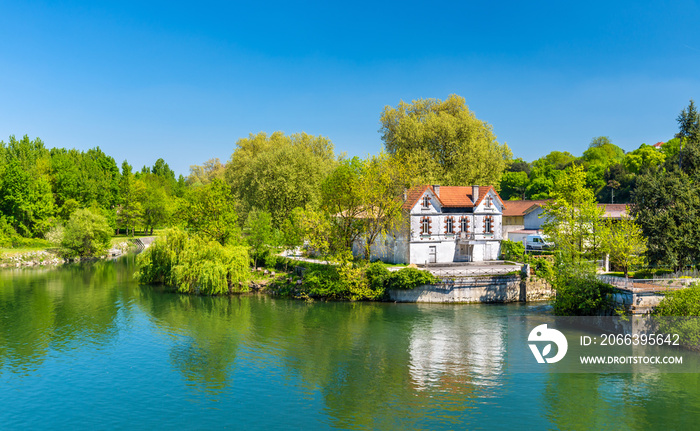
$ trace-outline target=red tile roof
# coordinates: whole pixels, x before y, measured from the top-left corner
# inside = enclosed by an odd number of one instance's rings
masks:
[[[523,216],[531,207],[536,205],[541,206],[550,201],[548,200],[518,200],[516,201],[507,201],[507,208],[503,212],[503,216]]]
[[[430,190],[437,198],[441,206],[446,207],[471,207],[478,206],[490,190],[503,202],[493,186],[479,186],[479,198],[476,203],[473,200],[473,186],[440,186],[439,189],[440,190],[439,197],[432,185],[422,185],[411,188],[407,193],[407,198],[404,203],[403,208],[407,210],[413,208],[426,190]]]

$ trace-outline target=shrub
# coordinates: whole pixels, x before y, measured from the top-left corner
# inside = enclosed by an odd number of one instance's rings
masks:
[[[554,303],[554,314],[565,316],[589,316],[606,314],[613,311],[612,294],[614,290],[613,286],[602,282],[594,278],[572,277],[557,279],[556,291],[556,295]]]
[[[138,280],[144,283],[159,284],[176,287],[179,292],[215,295],[247,290],[247,286],[242,289],[237,289],[237,282],[246,281],[249,271],[250,260],[247,248],[243,246],[224,246],[213,240],[208,241],[200,237],[189,234],[180,229],[169,229],[138,257],[140,266],[137,276]]]
[[[656,308],[653,314],[660,316],[700,316],[700,285],[695,284],[690,287],[667,293]]]
[[[372,289],[379,290],[379,289],[384,290],[386,286],[386,282],[391,274],[384,264],[380,262],[375,262],[368,265],[365,274],[369,285]]]
[[[501,241],[501,250],[502,256],[504,260],[520,261],[524,260],[525,248],[522,242],[516,242],[508,240]]]
[[[109,248],[111,241],[111,229],[105,217],[100,214],[95,213],[87,209],[79,209],[73,213],[65,227],[61,244],[61,254],[67,257],[90,257],[102,255]]]
[[[555,276],[553,263],[549,260],[541,257],[532,259],[530,263],[533,269],[535,275],[541,278],[546,280],[551,283]]]
[[[429,284],[433,284],[437,282],[437,277],[433,276],[430,272],[418,270],[417,268],[407,267],[395,272],[391,273],[386,282],[386,287],[389,289],[398,289],[409,290],[422,285]]]

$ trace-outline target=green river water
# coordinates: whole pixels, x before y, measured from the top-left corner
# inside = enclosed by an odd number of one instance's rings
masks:
[[[338,429],[596,429],[700,429],[700,374],[512,374],[505,363],[508,315],[547,313],[547,305],[451,305],[305,302],[250,295],[218,298],[183,296],[133,282],[134,259],[131,255],[119,260],[53,268],[0,270],[0,429]]]

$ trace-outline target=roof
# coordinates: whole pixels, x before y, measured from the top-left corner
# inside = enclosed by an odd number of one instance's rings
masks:
[[[665,142],[657,142],[657,143],[652,146],[656,148],[661,148],[664,143]]]
[[[490,190],[491,191],[503,202],[493,186],[479,186],[479,198],[476,203],[473,200],[473,186],[439,186],[439,197],[432,185],[421,185],[411,188],[406,195],[407,197],[403,205],[404,209],[409,210],[415,206],[426,190],[429,190],[437,199],[442,207],[450,207],[454,208],[478,206]]]
[[[523,216],[531,207],[536,205],[541,206],[550,200],[518,200],[516,201],[507,201],[507,208],[503,212],[503,216]]]

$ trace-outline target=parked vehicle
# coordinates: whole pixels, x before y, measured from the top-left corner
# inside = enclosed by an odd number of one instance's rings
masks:
[[[546,237],[542,235],[538,234],[533,234],[527,236],[525,243],[526,250],[548,250],[553,248],[553,243],[547,241]]]

